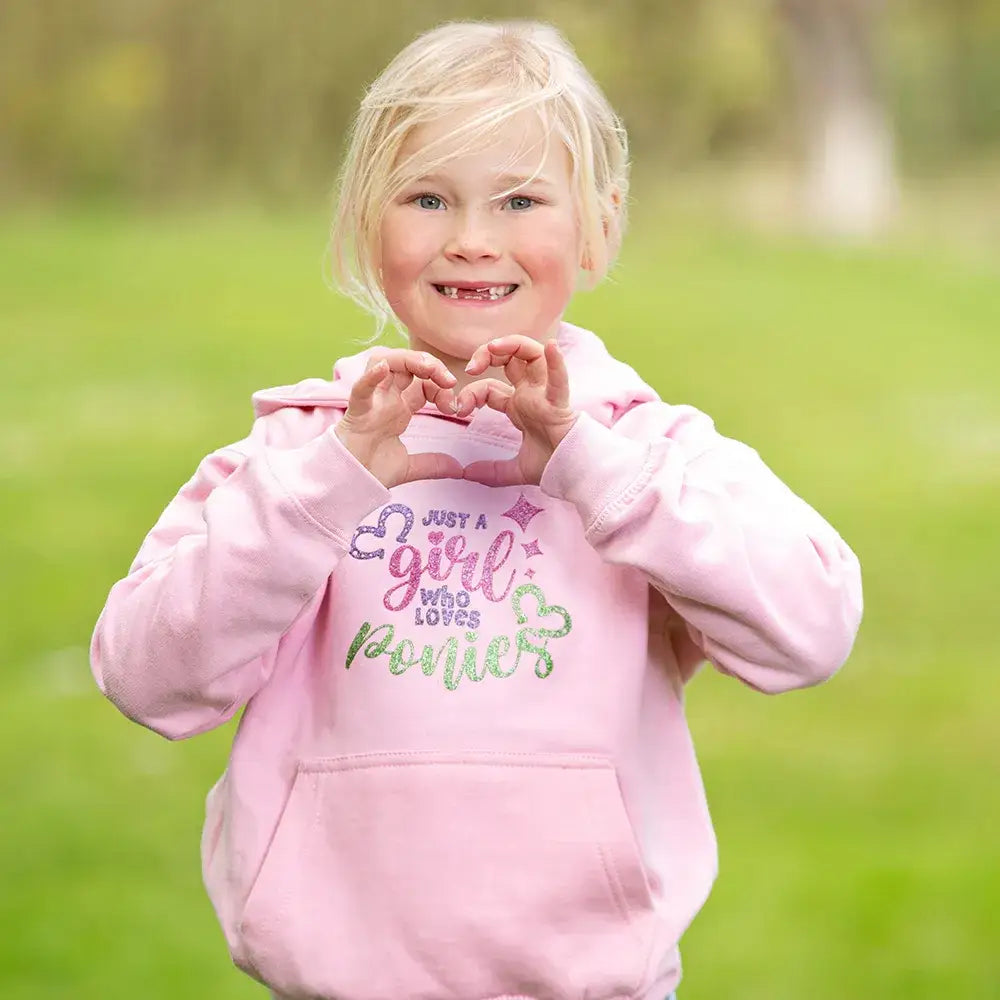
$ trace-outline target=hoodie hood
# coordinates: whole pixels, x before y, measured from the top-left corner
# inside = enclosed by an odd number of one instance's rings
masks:
[[[587,413],[606,426],[613,424],[621,414],[640,403],[656,400],[657,395],[630,366],[612,357],[600,338],[591,331],[563,322],[557,335],[557,341],[563,353],[569,374],[571,395],[570,404],[575,411]],[[374,347],[338,360],[334,367],[332,380],[309,378],[295,384],[264,389],[253,394],[252,400],[255,417],[262,417],[286,407],[314,408],[327,407],[346,410],[353,386],[363,372]],[[519,434],[504,415],[490,410],[476,410],[469,418],[447,417],[429,403],[417,412],[445,419],[466,422],[490,421],[510,425],[511,436]]]

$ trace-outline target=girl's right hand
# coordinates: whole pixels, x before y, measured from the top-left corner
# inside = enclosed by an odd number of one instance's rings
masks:
[[[347,449],[387,488],[413,480],[441,478],[463,478],[463,468],[455,458],[441,453],[410,454],[400,439],[414,413],[428,401],[434,403],[443,414],[453,416],[455,412],[455,377],[442,362],[428,354],[405,349],[381,351],[370,358],[364,374],[352,388],[347,411],[335,427],[335,433]]]

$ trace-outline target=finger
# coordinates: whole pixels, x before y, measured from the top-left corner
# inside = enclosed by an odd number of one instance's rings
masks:
[[[513,335],[492,340],[479,348],[474,356],[476,369],[483,370],[490,366],[503,367],[511,383],[518,384],[526,378],[529,383],[535,385],[544,385],[546,378],[543,344],[531,338],[520,335]],[[480,373],[474,369],[470,374]]]
[[[464,476],[466,480],[477,482],[490,486],[522,485],[525,481],[516,458],[507,460],[485,460],[474,462],[464,468]]]
[[[374,389],[388,389],[393,383],[393,375],[387,358],[388,350],[383,348],[375,351],[370,355],[366,364],[365,373],[359,383],[367,376],[371,376],[374,381]],[[374,375],[376,368],[381,376]]]
[[[391,383],[396,390],[402,395],[414,382],[419,380],[417,376],[406,370],[393,370],[391,373]]]
[[[365,372],[355,383],[351,391],[348,408],[353,409],[355,413],[359,415],[366,412],[370,409],[375,390],[388,374],[388,366],[379,359],[369,365]]]
[[[465,370],[470,374],[476,375],[481,374],[490,366],[504,366],[512,355],[516,354],[525,362],[541,356],[541,344],[531,338],[520,335],[511,335],[506,337],[496,338],[478,347],[473,353]]]
[[[505,375],[512,385],[517,386],[525,379],[528,366],[526,362],[516,357],[512,357],[507,360],[504,370]]]
[[[464,417],[469,415],[475,409],[485,406],[495,409],[501,412],[506,412],[507,405],[514,392],[513,386],[496,379],[481,379],[467,385],[460,393],[458,397],[459,408],[456,415]]]
[[[412,376],[431,379],[444,389],[456,385],[457,379],[440,360],[428,353],[405,349],[391,349],[381,356],[389,365],[393,372],[399,374],[407,373]]]
[[[493,354],[509,356],[515,354],[528,361],[541,356],[543,349],[543,343],[530,336],[518,334],[512,334],[490,340],[486,345]]]
[[[479,346],[473,353],[465,370],[470,374],[480,374],[492,365],[503,366],[511,355],[516,353],[519,345],[527,356],[522,356],[522,360],[530,360],[532,343],[539,348],[538,343],[527,338],[516,335],[509,337],[497,338]]]
[[[569,376],[562,353],[555,340],[551,340],[545,344],[545,357],[547,369],[547,377],[546,398],[552,405],[560,407],[568,407],[570,398]]]
[[[441,453],[410,454],[404,481],[408,482],[421,479],[463,478],[463,466],[452,456]]]
[[[466,372],[473,375],[481,375],[490,365],[490,357],[487,343],[483,344],[474,350],[465,368]]]
[[[539,360],[543,357],[544,349],[543,344],[533,338],[520,335],[513,335],[492,340],[485,345],[492,359],[501,365],[511,358],[517,358],[527,363]]]
[[[432,381],[420,379],[413,379],[412,384],[401,393],[402,397],[410,409],[411,413],[415,413],[423,407],[428,402],[436,406],[443,415],[454,416],[456,412],[454,389],[443,389]]]
[[[423,380],[415,378],[406,374],[408,381],[406,385],[399,389],[400,397],[411,413],[414,413],[424,405],[426,399]],[[398,372],[394,377],[399,381],[400,376]]]
[[[426,400],[435,405],[440,412],[447,416],[455,416],[458,408],[456,395],[454,389],[442,389],[432,383],[424,382]]]

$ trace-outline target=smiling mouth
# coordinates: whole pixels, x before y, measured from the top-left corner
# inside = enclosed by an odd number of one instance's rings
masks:
[[[518,288],[517,284],[481,286],[477,288],[440,285],[434,284],[435,289],[444,297],[460,300],[499,301],[508,297]]]

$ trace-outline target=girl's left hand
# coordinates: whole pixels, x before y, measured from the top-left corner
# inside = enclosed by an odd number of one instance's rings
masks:
[[[524,435],[519,454],[513,459],[475,462],[465,467],[464,478],[492,486],[538,484],[549,458],[576,421],[577,415],[569,406],[569,382],[564,360],[554,339],[542,344],[527,336],[511,335],[488,342],[473,353],[465,371],[475,376],[494,366],[503,368],[509,384],[497,379],[483,379],[470,383],[457,395],[458,415],[465,416],[484,405],[504,413]]]

